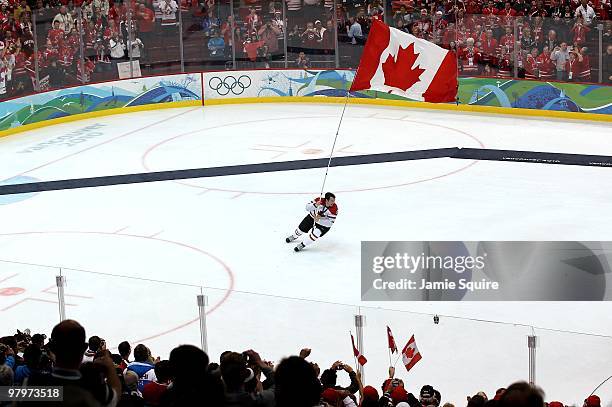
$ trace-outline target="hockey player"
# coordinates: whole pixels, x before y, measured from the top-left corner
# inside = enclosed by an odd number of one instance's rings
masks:
[[[324,197],[319,197],[310,202],[306,206],[306,211],[309,212],[300,223],[298,227],[292,235],[286,238],[286,242],[290,243],[296,240],[303,234],[309,233],[294,249],[297,253],[305,247],[315,242],[318,238],[323,236],[329,231],[335,220],[339,209],[335,203],[335,196],[332,192],[327,192]]]

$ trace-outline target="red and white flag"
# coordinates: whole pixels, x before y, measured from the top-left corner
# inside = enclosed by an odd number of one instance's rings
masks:
[[[416,345],[414,335],[412,335],[410,339],[402,351],[402,359],[403,363],[409,372],[412,368],[422,357]]]
[[[388,346],[391,352],[393,353],[397,353],[398,351],[397,346],[390,328],[391,327],[387,326]]]
[[[370,32],[361,59],[357,73],[350,90],[355,91],[370,89],[393,94],[419,101],[432,102],[455,102],[457,95],[457,68],[455,54],[432,43],[391,27],[373,18]]]
[[[353,336],[351,332],[351,338],[354,356],[356,357],[359,364],[363,366],[364,365],[367,363],[367,359],[363,356],[357,348],[356,348]]]

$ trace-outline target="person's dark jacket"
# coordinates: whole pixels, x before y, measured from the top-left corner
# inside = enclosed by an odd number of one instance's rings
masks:
[[[602,81],[603,83],[612,84],[612,80],[609,79],[612,74],[612,54],[608,54],[606,51],[603,55],[602,68]]]

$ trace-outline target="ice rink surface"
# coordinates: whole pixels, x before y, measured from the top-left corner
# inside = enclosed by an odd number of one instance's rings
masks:
[[[119,340],[142,341],[164,358],[177,343],[200,343],[196,296],[202,289],[210,298],[208,318],[210,354],[215,359],[222,350],[252,347],[273,361],[307,346],[313,348],[313,358],[324,367],[339,358],[353,364],[348,331],[353,329],[353,314],[365,314],[366,383],[379,387],[388,366],[384,325],[391,325],[401,348],[413,333],[424,359],[407,375],[398,363],[398,372],[412,392],[429,382],[441,391],[443,400],[463,404],[466,396],[482,389],[489,393],[527,375],[527,334],[539,335],[537,382],[547,391],[547,399],[580,404],[597,384],[612,373],[612,307],[607,303],[360,303],[360,241],[374,240],[612,240],[612,169],[604,168],[442,159],[331,168],[325,189],[336,192],[340,215],[330,234],[298,255],[283,241],[304,215],[304,204],[319,193],[325,169],[304,170],[61,191],[0,197],[0,313],[4,326],[49,331],[58,318],[55,277],[61,269],[67,280],[67,316],[82,321],[89,334],[99,334],[115,347]],[[0,180],[11,183],[327,157],[332,144],[342,106],[305,104],[256,104],[163,110],[112,116],[58,125],[0,139]],[[336,147],[336,156],[451,147],[465,147],[612,155],[612,127],[608,124],[465,114],[349,105]],[[612,385],[598,391],[606,405],[612,400]],[[597,335],[570,334],[540,328],[585,332]],[[442,314],[440,325],[433,325],[430,313]]]

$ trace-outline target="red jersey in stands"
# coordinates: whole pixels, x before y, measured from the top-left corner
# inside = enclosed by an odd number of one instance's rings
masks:
[[[138,24],[140,32],[144,32],[146,33],[154,31],[155,21],[155,15],[154,11],[146,7],[140,9],[137,15],[138,17]]]
[[[18,77],[27,75],[26,64],[27,58],[24,53],[21,51],[14,55],[15,59],[12,75],[14,77]]]
[[[478,75],[479,69],[478,65],[481,61],[481,55],[479,51],[476,47],[465,47],[461,49],[459,54],[460,66],[463,73],[469,75]]]
[[[490,7],[488,6],[482,9],[482,14],[487,15],[498,15],[499,11],[499,10],[492,6]]]
[[[73,62],[74,58],[74,49],[71,47],[64,46],[59,48],[59,54],[58,63],[63,66],[67,68],[71,66]]]
[[[582,68],[581,63],[578,59],[571,56],[570,55],[570,59],[565,63],[565,71],[567,75],[568,80],[574,81],[578,81],[580,76],[581,70]]]
[[[490,60],[493,55],[497,52],[498,44],[497,40],[493,37],[489,38],[488,39],[485,34],[485,38],[481,41],[481,51],[483,55],[483,59],[486,60]]]
[[[514,47],[514,35],[511,33],[502,36],[499,42],[499,45],[503,47],[508,47],[509,49],[513,49]]]
[[[255,62],[257,58],[257,50],[264,45],[264,41],[258,41],[256,42],[246,42],[244,45],[244,50],[247,55],[251,61]]]
[[[556,68],[554,62],[550,58],[550,53],[541,53],[536,59],[538,66],[540,75],[540,79],[553,79],[555,74],[555,70]]]
[[[500,16],[503,25],[513,25],[514,19],[515,18],[517,14],[515,10],[509,7],[509,3],[505,3],[508,4],[508,8],[503,9],[498,12],[498,16]]]
[[[573,34],[573,43],[579,45],[577,46],[582,46],[586,41],[586,37],[587,33],[591,30],[589,28],[581,24],[578,24],[573,27],[571,31]]]
[[[481,6],[479,2],[475,0],[469,0],[466,5],[466,13],[469,14],[480,14],[481,12]]]
[[[579,63],[580,67],[577,79],[580,81],[587,82],[591,80],[591,67],[589,57],[588,55],[582,55],[583,60]]]
[[[61,29],[52,29],[50,30],[49,30],[47,38],[50,40],[52,45],[56,47],[58,47],[62,45],[63,44],[65,32]]]
[[[528,54],[524,62],[525,74],[525,78],[528,79],[537,79],[539,76],[538,68],[538,64],[536,59],[533,55],[529,54]]]
[[[505,54],[499,58],[497,62],[498,66],[498,77],[503,78],[511,78],[513,75],[513,67],[511,58],[511,54]]]
[[[81,82],[89,82],[91,79],[91,75],[93,72],[95,68],[95,63],[89,59],[87,58],[86,58],[83,65],[84,69],[81,69],[81,64],[79,63],[76,64],[77,68],[77,79]],[[84,71],[84,75],[83,73],[82,71]]]

